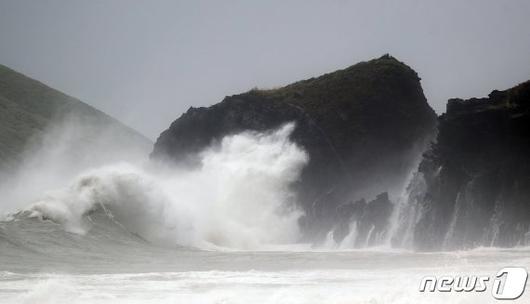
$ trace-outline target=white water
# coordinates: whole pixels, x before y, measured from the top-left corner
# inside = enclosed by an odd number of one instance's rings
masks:
[[[245,253],[227,252],[212,254],[198,253],[182,262],[176,259],[163,271],[139,271],[101,262],[104,273],[40,273],[26,274],[0,271],[0,299],[1,303],[143,303],[224,303],[228,304],[265,303],[344,303],[361,304],[460,303],[498,303],[491,295],[491,288],[484,292],[446,292],[422,293],[418,291],[420,282],[424,276],[461,275],[479,275],[494,276],[498,270],[507,264],[529,267],[530,257],[528,248],[516,250],[480,249],[468,252],[436,253],[427,254],[399,252],[357,251],[333,252],[307,252]],[[530,294],[528,290],[522,297],[509,303],[530,303]],[[174,270],[176,264],[196,270]]]
[[[200,154],[201,164],[197,169],[175,169],[163,172],[154,168],[141,168],[128,164],[118,164],[88,171],[82,174],[68,187],[51,192],[28,208],[32,215],[51,219],[55,222],[60,223],[70,232],[84,234],[90,229],[91,223],[85,216],[97,208],[102,208],[127,230],[157,244],[172,246],[176,245],[209,248],[255,249],[272,244],[294,243],[299,238],[297,221],[301,213],[294,205],[295,196],[289,187],[299,176],[301,170],[308,160],[306,153],[288,139],[295,125],[289,124],[271,133],[261,134],[248,132],[225,137],[219,145],[207,149]]]

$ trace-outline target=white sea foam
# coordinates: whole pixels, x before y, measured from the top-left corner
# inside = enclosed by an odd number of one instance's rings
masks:
[[[177,245],[211,248],[222,247],[244,249],[255,249],[265,245],[293,243],[299,236],[297,220],[302,213],[294,205],[295,197],[289,186],[299,178],[300,172],[308,160],[307,154],[299,147],[288,139],[295,125],[288,124],[270,133],[247,132],[226,137],[221,142],[200,153],[200,166],[195,169],[185,169],[175,170],[170,173],[123,163],[90,170],[78,176],[72,184],[67,187],[51,192],[28,208],[32,215],[50,219],[63,225],[69,232],[86,233],[93,224],[87,215],[96,210],[106,212],[120,225],[124,226],[127,230],[155,243],[172,246]]]
[[[247,303],[290,303],[294,304],[317,303],[407,304],[412,303],[497,303],[489,292],[452,293],[422,293],[417,290],[422,277],[422,272],[414,269],[388,270],[384,269],[362,270],[329,270],[287,271],[204,271],[130,274],[78,275],[50,275],[27,276],[22,280],[5,281],[2,286],[9,289],[14,293],[0,295],[6,303],[156,303],[228,303],[232,304]],[[528,299],[527,294],[513,303],[525,303]],[[445,273],[440,269],[433,269],[429,273]]]

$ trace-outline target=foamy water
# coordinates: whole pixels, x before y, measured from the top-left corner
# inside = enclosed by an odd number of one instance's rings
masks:
[[[48,192],[45,197],[39,200],[26,209],[29,215],[50,219],[63,225],[68,232],[84,234],[93,226],[86,217],[92,210],[101,209],[127,230],[159,245],[173,246],[177,245],[204,248],[256,249],[269,244],[295,243],[299,235],[297,220],[302,213],[295,206],[295,196],[289,186],[298,179],[301,170],[308,160],[307,154],[288,139],[295,125],[289,124],[273,132],[262,134],[247,132],[224,138],[220,144],[205,150],[200,155],[200,167],[189,169],[160,170],[152,167],[141,167],[130,164],[120,164],[89,170],[80,175],[67,187]]]
[[[513,251],[488,250],[462,253],[419,254],[415,253],[392,253],[361,251],[337,252],[247,252],[243,253],[225,252],[221,253],[199,252],[193,257],[174,258],[170,264],[167,256],[163,256],[162,261],[167,271],[148,272],[149,266],[140,271],[134,267],[103,265],[92,265],[91,271],[105,271],[105,273],[22,273],[4,272],[0,274],[0,300],[4,303],[310,303],[495,303],[490,291],[463,293],[420,293],[418,289],[421,278],[427,275],[494,275],[496,271],[507,264],[528,265],[530,250]],[[529,303],[530,297],[528,293],[513,303]],[[154,264],[151,268],[156,269],[162,266]]]

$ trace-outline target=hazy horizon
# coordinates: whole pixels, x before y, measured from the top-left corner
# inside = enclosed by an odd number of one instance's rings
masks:
[[[433,1],[372,1],[365,3],[358,1],[274,1],[266,3],[235,1],[225,4],[212,1],[158,1],[146,3],[139,1],[52,1],[43,2],[25,1],[0,1],[0,63],[75,97],[111,115],[153,139],[190,106],[207,106],[221,101],[224,96],[240,93],[255,87],[267,88],[279,86],[339,69],[389,53],[418,71],[428,103],[439,113],[444,112],[446,100],[452,97],[464,98],[485,96],[494,89],[505,89],[529,79],[530,29],[530,1],[451,1],[442,3]]]

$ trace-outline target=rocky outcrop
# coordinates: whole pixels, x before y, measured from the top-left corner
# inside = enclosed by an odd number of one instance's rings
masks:
[[[439,118],[439,130],[437,141],[425,155],[419,169],[423,176],[426,188],[419,207],[423,211],[414,233],[414,243],[417,248],[429,250],[441,249],[466,248],[480,246],[512,246],[528,242],[530,223],[530,81],[505,91],[493,91],[488,98],[458,99],[449,100],[446,113]]]
[[[337,222],[339,205],[365,197],[373,197],[387,190],[403,179],[413,163],[413,159],[435,129],[436,115],[427,103],[420,84],[420,79],[412,69],[389,55],[380,58],[357,64],[348,68],[272,90],[252,90],[246,93],[226,97],[223,101],[208,108],[191,108],[162,133],[155,144],[152,158],[170,160],[181,164],[195,165],[197,152],[226,135],[246,130],[267,130],[291,121],[297,124],[291,138],[308,152],[311,160],[304,170],[299,184],[295,185],[299,194],[299,201],[307,215],[301,222],[307,236],[322,238]]]
[[[338,214],[337,223],[333,232],[333,238],[335,242],[339,244],[344,242],[347,235],[351,233],[355,234],[348,240],[349,244],[341,244],[350,248],[360,248],[375,245],[379,243],[386,238],[388,229],[388,222],[393,210],[393,205],[389,198],[388,192],[380,193],[373,201],[366,203],[365,199],[340,205],[337,209]]]

